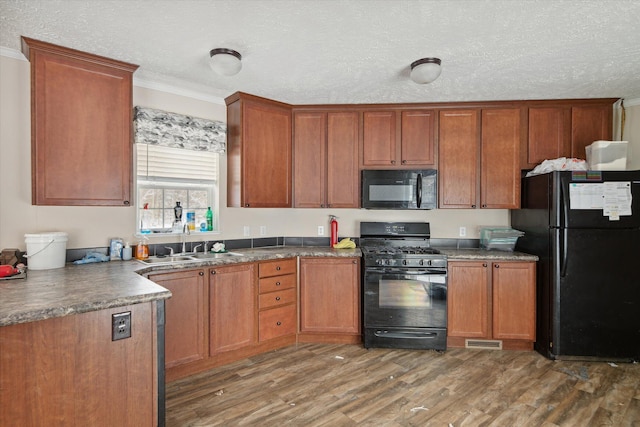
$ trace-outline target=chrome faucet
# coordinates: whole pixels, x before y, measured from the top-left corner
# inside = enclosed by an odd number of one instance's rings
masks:
[[[199,244],[194,247],[192,249],[193,254],[196,254],[197,253],[197,249],[200,247],[202,247],[202,244]]]
[[[164,248],[169,249],[169,256],[174,256],[174,251],[172,247],[165,246]]]
[[[211,242],[205,241],[204,244],[204,253],[208,253],[209,250],[208,245]]]
[[[181,235],[182,250],[181,252],[182,254],[186,254],[186,236],[190,234],[190,231],[186,223],[183,226],[183,231]]]

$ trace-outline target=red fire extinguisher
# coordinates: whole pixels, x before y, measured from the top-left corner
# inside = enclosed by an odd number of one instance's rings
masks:
[[[330,219],[331,232],[330,245],[332,247],[338,243],[338,226],[337,217],[332,215],[331,214]]]

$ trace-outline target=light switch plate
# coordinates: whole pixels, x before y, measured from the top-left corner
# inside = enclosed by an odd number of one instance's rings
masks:
[[[260,235],[262,236],[266,236],[267,232],[267,227],[263,225],[264,226],[260,226]]]
[[[245,237],[249,237],[250,235],[250,226],[243,226],[243,236]]]
[[[324,226],[318,226],[318,228],[317,232],[318,236],[324,236]]]

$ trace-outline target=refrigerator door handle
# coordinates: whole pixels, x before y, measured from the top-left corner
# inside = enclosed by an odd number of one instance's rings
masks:
[[[560,243],[562,254],[560,268],[560,277],[563,278],[566,276],[567,265],[568,249],[568,230],[566,227],[562,229],[562,234],[560,238],[561,239]]]
[[[422,200],[422,174],[418,174],[416,181],[416,192],[417,208],[421,208]]]
[[[562,213],[563,217],[561,222],[560,227],[568,227],[568,213],[569,205],[570,201],[566,193],[566,189],[564,185],[560,185],[561,191],[561,199]]]

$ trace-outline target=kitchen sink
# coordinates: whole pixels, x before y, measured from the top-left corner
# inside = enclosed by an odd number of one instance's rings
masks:
[[[141,262],[149,264],[170,263],[175,262],[194,261],[198,259],[194,257],[189,255],[182,255],[178,256],[152,256],[145,260],[140,260]]]
[[[139,260],[143,263],[148,264],[165,264],[169,263],[193,261],[212,259],[218,259],[241,256],[245,256],[241,253],[229,252],[224,252],[222,253],[192,253],[184,255],[164,256],[152,256],[145,260]]]
[[[230,252],[226,252],[214,253],[208,252],[210,253],[196,253],[192,255],[194,257],[198,259],[215,259],[226,258],[230,257],[245,256],[244,255],[240,253]]]

